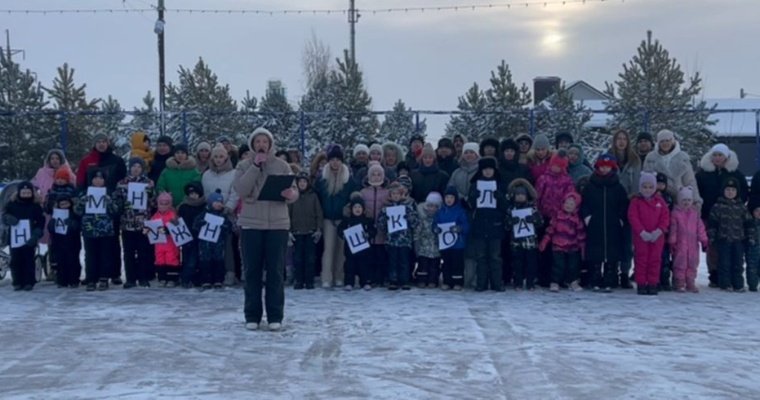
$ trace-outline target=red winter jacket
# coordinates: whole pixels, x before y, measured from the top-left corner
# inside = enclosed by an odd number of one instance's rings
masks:
[[[647,199],[640,195],[636,195],[631,199],[628,211],[628,218],[632,231],[634,240],[639,239],[641,232],[645,231],[650,233],[658,229],[663,233],[657,240],[664,239],[670,223],[670,215],[667,203],[663,199],[658,192],[653,195],[653,196]]]
[[[91,183],[87,181],[87,173],[89,168],[98,166],[100,162],[100,154],[97,150],[93,148],[86,156],[81,159],[77,171],[76,178],[76,182],[77,188],[85,188]]]
[[[538,208],[543,217],[549,219],[554,217],[562,207],[563,200],[566,194],[575,191],[575,187],[571,177],[565,172],[555,173],[549,168],[545,173],[538,178],[536,188],[538,195]]]
[[[568,213],[564,210],[560,210],[551,221],[541,242],[542,249],[551,242],[553,251],[562,252],[567,252],[584,251],[586,236],[584,225],[579,216],[577,211],[574,213]]]
[[[155,244],[155,265],[174,267],[180,268],[180,255],[179,248],[174,243],[170,235],[167,234],[167,242],[162,244]],[[173,210],[169,210],[162,213],[157,211],[150,220],[163,220],[164,225],[176,217],[176,212]]]

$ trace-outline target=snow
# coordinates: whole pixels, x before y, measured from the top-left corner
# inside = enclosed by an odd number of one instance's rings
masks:
[[[483,293],[415,289],[409,292],[370,291],[286,290],[286,326],[282,332],[246,331],[242,322],[242,289],[202,292],[178,289],[118,289],[89,293],[81,289],[58,289],[49,283],[40,284],[33,292],[12,292],[7,279],[0,286],[0,300],[5,306],[0,318],[0,397],[4,399],[138,399],[168,397],[187,399],[323,399],[365,398],[390,399],[521,399],[758,398],[760,391],[756,378],[759,365],[756,348],[758,332],[757,293],[732,294],[704,288],[706,272],[701,270],[701,294],[664,293],[656,297],[636,296],[632,290],[610,294],[561,292]]]

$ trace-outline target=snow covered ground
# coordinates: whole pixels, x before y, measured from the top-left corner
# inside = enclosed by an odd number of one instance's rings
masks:
[[[445,292],[415,289],[409,292],[370,291],[287,291],[284,332],[249,332],[243,329],[242,289],[204,292],[151,288],[88,293],[81,289],[58,289],[46,282],[31,292],[13,292],[7,280],[0,285],[0,357],[0,399],[149,399],[160,398],[363,399],[519,399],[760,398],[758,339],[760,335],[758,293],[732,294],[704,288],[699,295],[666,293],[656,297],[637,296],[630,290],[609,294],[561,292],[507,293]],[[700,271],[702,286],[706,272]]]

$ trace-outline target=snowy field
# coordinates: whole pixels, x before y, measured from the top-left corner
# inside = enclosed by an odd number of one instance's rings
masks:
[[[81,289],[58,289],[50,283],[39,284],[33,292],[13,292],[7,279],[0,286],[3,311],[0,315],[0,398],[5,399],[253,399],[672,399],[760,399],[759,294],[732,294],[704,288],[706,273],[702,270],[700,294],[665,293],[655,297],[636,296],[631,290],[610,294],[561,292],[507,293],[446,292],[414,289],[409,292],[365,291],[286,291],[285,330],[277,333],[244,330],[241,289],[201,292],[193,290],[151,288],[88,293]]]

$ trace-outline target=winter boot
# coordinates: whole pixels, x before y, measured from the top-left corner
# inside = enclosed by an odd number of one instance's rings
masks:
[[[102,280],[98,283],[97,288],[100,292],[101,291],[107,290],[109,286],[108,281],[109,280]]]
[[[96,283],[92,282],[86,284],[86,291],[91,292],[91,291],[95,291],[97,287]]]
[[[556,283],[551,283],[550,286],[550,291],[553,292],[559,292],[560,289],[558,284]]]
[[[619,287],[622,289],[632,289],[633,287],[630,281],[629,277],[626,273],[622,273],[620,276],[619,281]]]
[[[122,285],[123,282],[120,277],[119,277],[111,279],[111,283],[114,285]]]
[[[647,295],[648,293],[648,286],[644,285],[637,285],[637,294],[640,295]]]
[[[571,282],[570,287],[571,290],[575,292],[578,292],[583,291],[583,287],[580,285],[580,281],[578,280]]]
[[[654,295],[654,296],[658,295],[658,285],[648,285],[648,289],[647,294],[650,295]]]
[[[128,289],[136,287],[136,283],[134,282],[130,282],[128,281],[123,284],[123,289]]]

